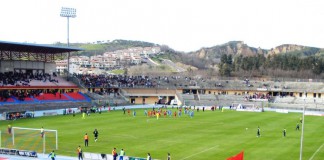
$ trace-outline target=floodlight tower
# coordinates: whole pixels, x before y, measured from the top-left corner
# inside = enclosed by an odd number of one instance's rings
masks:
[[[62,17],[66,17],[67,19],[67,45],[69,48],[69,18],[75,18],[76,16],[76,10],[77,9],[73,8],[62,7],[61,10],[60,16]],[[70,69],[69,71],[70,67],[69,66],[70,52],[68,52],[68,58],[67,65],[68,69],[67,80],[69,80],[69,73]]]
[[[76,16],[76,10],[77,9],[73,8],[62,7],[61,10],[60,16],[62,17],[66,17],[67,19],[67,46],[69,46],[69,18],[75,18]]]

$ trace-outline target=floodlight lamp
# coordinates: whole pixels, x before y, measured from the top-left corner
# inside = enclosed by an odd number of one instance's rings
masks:
[[[68,17],[75,18],[76,16],[76,9],[74,8],[62,7],[61,10],[60,16],[63,17]]]

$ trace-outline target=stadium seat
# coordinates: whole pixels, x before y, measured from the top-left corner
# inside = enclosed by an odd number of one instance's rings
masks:
[[[66,94],[75,100],[85,100],[85,97],[79,93],[77,92],[73,92],[69,93],[66,93]]]
[[[56,94],[49,93],[45,93],[41,95],[36,97],[37,100],[41,101],[46,100],[44,101],[49,100],[68,100],[68,98],[63,94],[61,94],[61,97],[58,93]]]

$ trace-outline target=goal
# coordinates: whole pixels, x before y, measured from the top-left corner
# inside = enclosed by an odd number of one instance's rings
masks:
[[[243,104],[240,103],[236,104],[238,103],[233,103],[232,105],[234,110],[235,109],[237,111],[241,111],[256,112],[263,112],[263,109],[258,106],[254,104],[245,104],[241,103]]]
[[[255,105],[251,103],[233,103],[232,105],[233,109],[248,109],[255,108]]]
[[[58,149],[58,139],[57,130],[44,129],[44,133],[42,137],[41,133],[41,129],[30,128],[16,127],[12,127],[12,144],[15,149],[26,150],[32,150],[41,153],[47,153]]]

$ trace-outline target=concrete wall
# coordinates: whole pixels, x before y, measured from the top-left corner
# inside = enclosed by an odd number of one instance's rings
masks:
[[[5,72],[14,71],[14,69],[45,69],[46,74],[47,73],[51,73],[55,71],[56,65],[55,63],[35,62],[37,61],[0,61],[0,70],[1,72]]]
[[[52,63],[45,63],[45,73],[53,74],[51,73],[56,72],[56,65],[53,61]]]
[[[157,100],[159,100],[157,96],[151,96],[153,97],[146,96],[145,100],[145,104],[156,104],[154,103],[159,101]],[[133,104],[143,104],[143,97],[139,97],[135,98],[135,103]],[[130,100],[131,102],[131,99]]]

